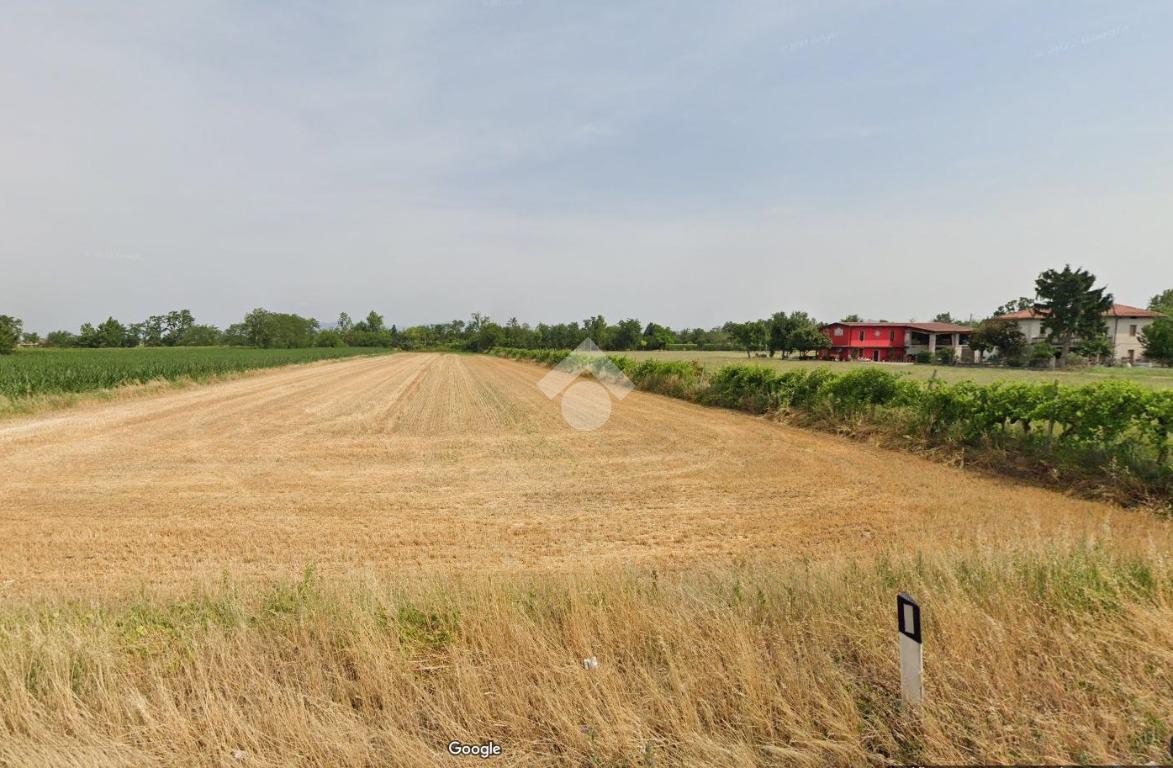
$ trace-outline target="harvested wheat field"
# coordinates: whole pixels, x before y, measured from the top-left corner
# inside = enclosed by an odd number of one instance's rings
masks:
[[[598,432],[576,432],[537,387],[543,368],[479,355],[395,354],[271,372],[224,383],[0,423],[0,765],[451,765],[447,742],[498,743],[501,765],[865,765],[905,762],[1149,761],[1167,758],[1173,684],[1173,536],[1168,522],[1147,513],[1063,496],[735,413],[634,391]],[[896,591],[911,590],[926,608],[926,705],[914,714],[899,706],[893,613]]]
[[[302,368],[157,397],[0,424],[0,556],[11,591],[30,592],[43,586],[186,585],[199,578],[284,576],[313,564],[321,574],[428,570],[560,570],[634,563],[673,565],[764,555],[793,559],[864,555],[897,544],[943,549],[1006,536],[1081,536],[1111,524],[1115,537],[1142,541],[1165,530],[1143,515],[976,476],[918,459],[768,422],[638,392],[615,406],[611,421],[598,432],[573,431],[536,385],[541,368],[486,357],[405,354]]]

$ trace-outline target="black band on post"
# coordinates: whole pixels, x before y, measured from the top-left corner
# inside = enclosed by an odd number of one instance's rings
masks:
[[[905,593],[899,593],[897,597],[898,621],[898,631],[918,643],[922,643],[920,608],[917,602]]]

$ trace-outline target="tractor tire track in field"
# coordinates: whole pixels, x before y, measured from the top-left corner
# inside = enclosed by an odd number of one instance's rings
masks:
[[[600,431],[577,432],[562,422],[559,401],[547,399],[535,386],[546,371],[536,366],[483,356],[406,353],[270,372],[239,380],[0,424],[0,583],[12,582],[8,594],[48,590],[64,584],[79,588],[182,585],[227,574],[243,579],[289,576],[311,563],[325,573],[609,568],[625,564],[668,566],[757,557],[850,558],[897,546],[967,546],[984,537],[1005,537],[1008,526],[1026,537],[1086,537],[1111,525],[1112,535],[1141,547],[1170,546],[1169,526],[1146,515],[966,473],[911,457],[734,413],[639,392],[614,405],[612,418]]]

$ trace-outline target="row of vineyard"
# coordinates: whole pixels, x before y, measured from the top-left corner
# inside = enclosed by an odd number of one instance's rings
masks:
[[[1051,382],[1008,381],[991,383],[922,381],[879,367],[864,367],[841,373],[820,366],[782,371],[750,364],[724,366],[711,371],[694,361],[637,361],[621,356],[593,356],[561,350],[496,349],[495,355],[553,365],[564,360],[598,370],[605,359],[622,371],[640,389],[707,404],[760,414],[773,413],[790,416],[809,424],[845,430],[860,429],[883,432],[917,444],[993,449],[1053,474],[1059,469],[1099,478],[1099,490],[1127,498],[1159,499],[1167,504],[1173,489],[1173,468],[1170,464],[1170,434],[1173,429],[1173,391],[1148,389],[1124,380],[1072,386]]]

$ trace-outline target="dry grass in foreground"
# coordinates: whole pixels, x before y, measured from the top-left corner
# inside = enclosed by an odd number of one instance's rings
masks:
[[[0,604],[0,765],[452,765],[444,747],[450,739],[502,744],[498,765],[652,766],[863,765],[899,762],[1138,762],[1167,759],[1173,684],[1173,568],[1164,553],[1120,550],[1108,538],[1098,544],[1060,544],[856,563],[759,563],[665,574],[646,569],[590,575],[490,576],[412,581],[321,581],[310,572],[300,581],[262,586],[229,585],[184,596],[110,594],[87,601],[52,599]],[[900,711],[893,600],[899,589],[911,591],[925,607],[927,703],[919,718]],[[597,655],[598,669],[585,670],[581,661]]]

